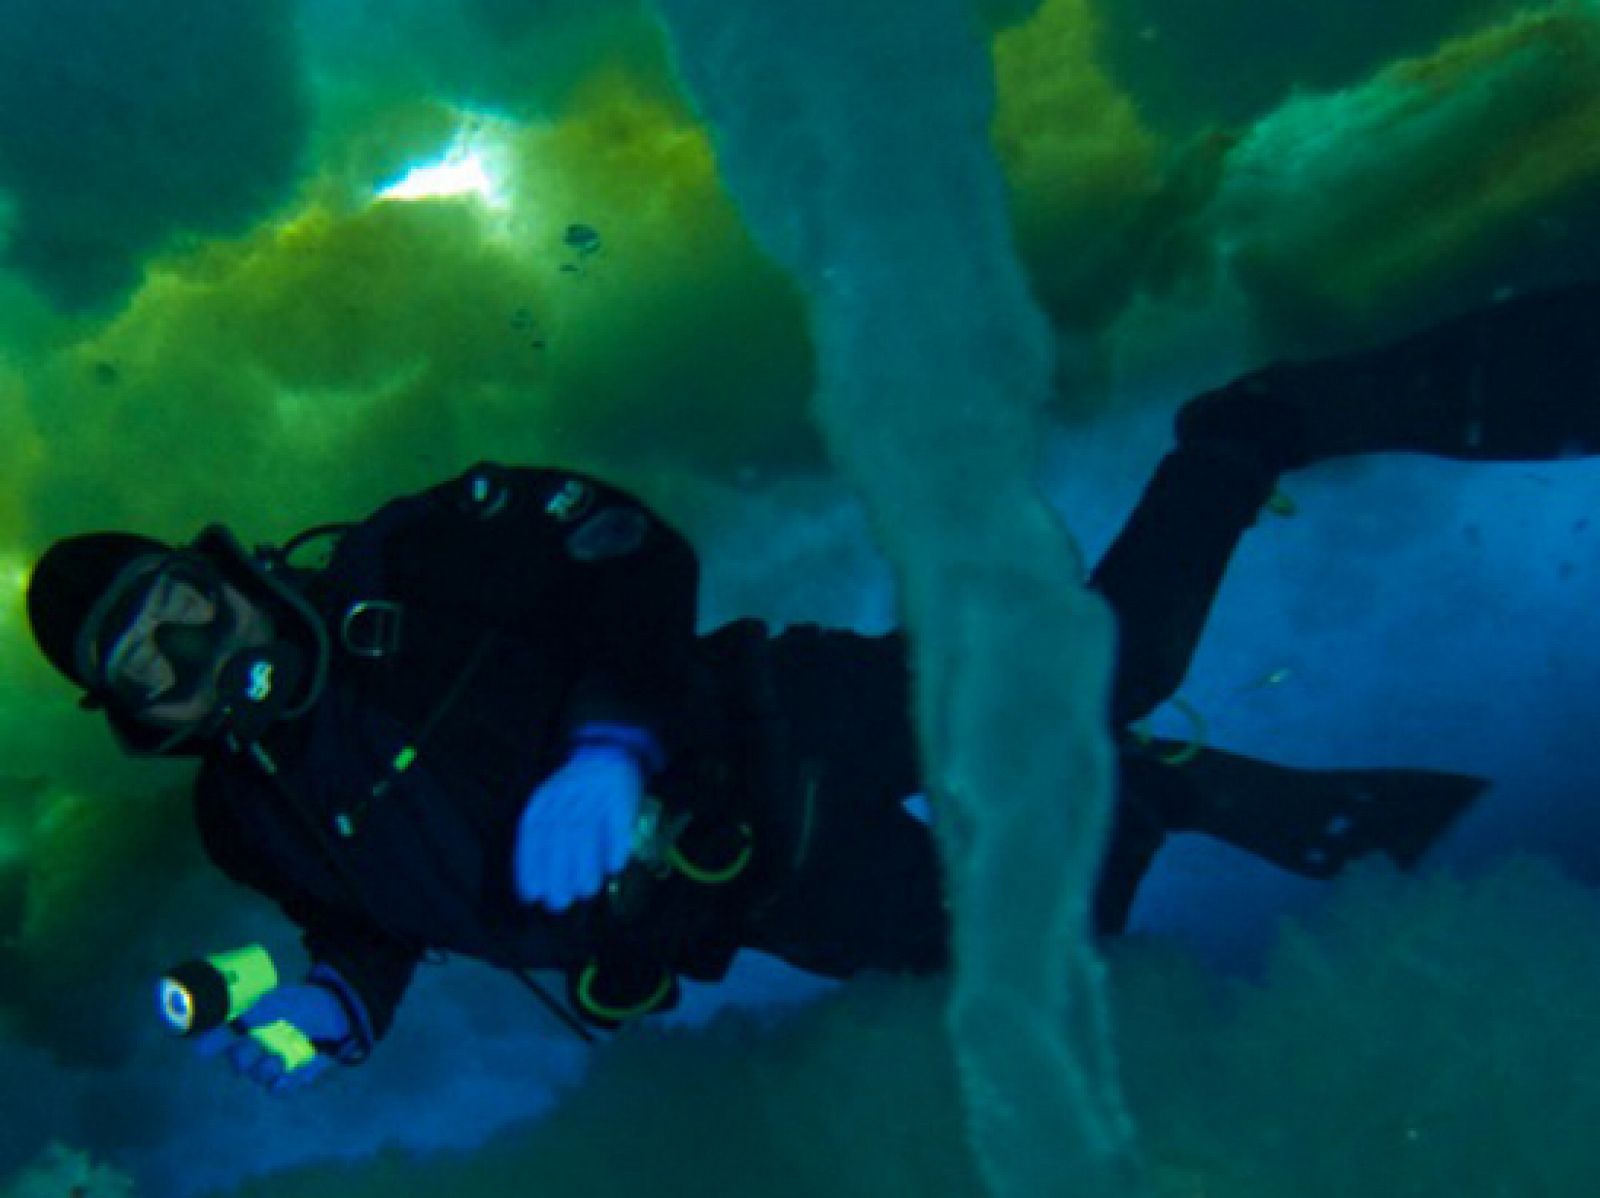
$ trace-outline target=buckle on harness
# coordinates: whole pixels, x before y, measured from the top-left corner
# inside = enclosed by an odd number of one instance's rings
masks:
[[[340,640],[343,647],[353,655],[374,659],[380,659],[395,652],[400,644],[404,610],[403,605],[390,601],[366,600],[354,603],[347,610],[340,626]]]

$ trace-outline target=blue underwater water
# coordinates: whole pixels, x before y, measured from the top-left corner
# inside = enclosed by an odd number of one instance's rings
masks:
[[[18,481],[0,505],[0,566],[67,531],[131,520],[177,537],[224,509],[264,538],[357,511],[480,457],[570,456],[633,481],[680,515],[704,561],[704,626],[745,615],[879,631],[898,620],[894,576],[859,498],[824,459],[803,402],[816,381],[883,367],[883,344],[840,317],[860,295],[915,291],[862,317],[925,319],[890,347],[919,367],[968,333],[984,380],[1037,385],[1046,347],[1062,394],[1039,420],[1040,488],[1088,562],[1109,545],[1171,441],[1171,414],[1189,396],[1281,354],[1373,343],[1449,313],[1600,269],[1595,128],[1600,27],[1591,3],[1541,7],[1426,1],[1263,16],[1248,4],[1055,1],[1062,32],[1013,70],[1038,74],[1033,141],[1005,161],[1020,189],[1018,246],[1044,310],[995,333],[940,265],[1010,251],[998,202],[954,245],[948,209],[904,195],[905,228],[838,221],[836,159],[790,155],[789,110],[755,71],[742,112],[773,137],[719,174],[685,130],[697,118],[651,9],[622,4],[398,3],[383,13],[353,0],[200,7],[185,21],[165,2],[61,7],[15,0],[0,9],[0,466]],[[1599,1168],[1584,1119],[1600,1114],[1587,1018],[1600,996],[1596,791],[1600,789],[1600,458],[1481,465],[1389,453],[1321,464],[1285,478],[1286,514],[1263,513],[1234,556],[1188,678],[1150,730],[1295,766],[1421,766],[1487,778],[1490,787],[1410,880],[1378,872],[1335,885],[1296,878],[1214,840],[1178,835],[1157,858],[1102,979],[1115,1029],[1091,1038],[1120,1068],[1151,1194],[1580,1194]],[[748,953],[722,986],[689,985],[679,1010],[597,1052],[580,1045],[509,979],[466,960],[426,966],[375,1059],[301,1096],[269,1101],[158,1029],[146,982],[212,927],[298,952],[276,912],[197,868],[167,824],[188,777],[122,762],[35,662],[19,618],[0,625],[0,802],[0,1197],[250,1194],[982,1193],[960,1042],[944,1020],[944,982],[828,984]],[[548,210],[468,219],[449,206],[363,224],[349,196],[432,154],[464,109],[524,131],[508,171]],[[1132,114],[1096,147],[1060,150],[1060,95],[1100,71]],[[951,84],[916,57],[941,6],[904,4],[906,71],[885,96]],[[532,288],[509,246],[548,227],[569,232]],[[793,284],[737,222],[744,216],[818,268]],[[1039,6],[975,2],[974,46]],[[1580,67],[1573,87],[1533,88],[1548,47]],[[672,36],[720,51],[724,18],[689,25],[681,3]],[[975,402],[934,380],[926,397],[929,424]],[[842,104],[816,145],[850,137],[860,118]]]

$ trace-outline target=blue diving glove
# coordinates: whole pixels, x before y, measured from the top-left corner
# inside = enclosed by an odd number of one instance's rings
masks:
[[[643,730],[616,724],[581,728],[574,751],[566,763],[536,788],[520,818],[515,841],[512,872],[516,894],[524,903],[539,903],[556,912],[598,893],[609,877],[625,868],[632,850],[634,832],[644,794],[645,768],[660,761],[654,739]]]
[[[196,1040],[196,1050],[205,1057],[223,1056],[237,1075],[247,1078],[271,1094],[282,1095],[306,1088],[338,1061],[353,1063],[364,1058],[372,1042],[370,1023],[359,997],[329,965],[317,964],[303,984],[280,986],[270,991],[230,1025],[214,1029]]]

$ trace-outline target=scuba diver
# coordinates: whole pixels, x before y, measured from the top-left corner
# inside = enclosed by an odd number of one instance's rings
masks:
[[[863,970],[934,971],[946,964],[948,923],[933,837],[904,801],[921,790],[904,639],[741,620],[697,636],[697,559],[685,539],[629,494],[580,473],[484,464],[451,481],[390,502],[359,523],[313,529],[281,548],[249,550],[219,525],[180,548],[121,531],[80,534],[52,544],[30,577],[27,612],[39,647],[132,753],[196,757],[195,816],[206,853],[227,876],[272,898],[301,930],[311,966],[303,982],[275,986],[235,1023],[241,1029],[290,1024],[316,1047],[310,1067],[293,1067],[256,1040],[222,1028],[202,1042],[270,1091],[296,1089],[334,1063],[356,1064],[383,1038],[419,961],[450,952],[511,970],[585,1037],[673,1006],[680,978],[718,981],[740,949],[764,950],[813,973],[841,979]],[[1182,680],[1232,552],[1286,472],[1340,455],[1408,451],[1479,460],[1551,457],[1600,447],[1600,285],[1499,303],[1370,353],[1266,368],[1191,401],[1176,416],[1176,442],[1089,582],[1115,609],[1121,633],[1110,716],[1119,744],[1119,803],[1093,910],[1099,933],[1121,930],[1140,879],[1169,832],[1204,832],[1301,875],[1324,878],[1370,852],[1412,866],[1485,787],[1480,779],[1420,770],[1302,770],[1133,734],[1128,727],[1168,698]],[[305,538],[328,538],[332,554],[316,569],[291,560]],[[540,990],[529,969],[558,970],[566,979],[565,1004]]]

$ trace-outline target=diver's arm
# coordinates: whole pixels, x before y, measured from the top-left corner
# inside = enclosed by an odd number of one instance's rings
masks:
[[[225,876],[275,902],[297,929],[312,963],[313,977],[322,965],[344,981],[358,999],[367,1049],[385,1037],[422,953],[417,948],[399,943],[369,921],[315,900],[249,847],[248,838],[240,833],[214,774],[204,771],[195,794],[196,824],[208,857]]]
[[[368,1051],[387,1035],[400,1003],[411,982],[421,953],[397,945],[388,937],[355,921],[322,919],[319,923],[302,924],[304,945],[312,961],[311,978],[334,976],[351,992],[354,1001],[347,1003]]]

